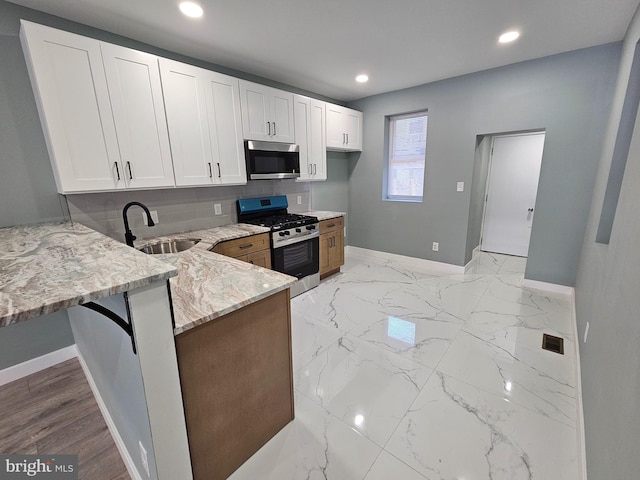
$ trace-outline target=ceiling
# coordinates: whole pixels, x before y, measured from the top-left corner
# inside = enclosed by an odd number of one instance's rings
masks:
[[[109,31],[172,51],[270,79],[336,99],[346,101],[540,57],[621,40],[638,5],[638,0],[228,0],[198,0],[205,12],[202,18],[193,20],[182,15],[177,8],[178,0],[9,0],[15,3]],[[521,30],[521,37],[515,43],[503,45],[496,42],[499,34],[511,29]],[[357,84],[354,79],[358,73],[367,73],[371,79],[365,84]]]

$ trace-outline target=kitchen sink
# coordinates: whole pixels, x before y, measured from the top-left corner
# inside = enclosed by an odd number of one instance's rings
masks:
[[[179,239],[177,240],[163,241],[148,245],[139,249],[141,252],[148,254],[165,254],[182,252],[191,248],[200,242],[200,239]]]

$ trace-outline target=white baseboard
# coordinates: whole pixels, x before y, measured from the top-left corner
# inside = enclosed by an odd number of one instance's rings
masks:
[[[101,396],[96,384],[86,363],[79,350],[77,356],[100,410],[122,459],[132,480],[143,480],[143,478],[137,469],[112,418],[108,409],[104,401]]]
[[[577,455],[580,480],[587,480],[586,451],[586,442],[584,424],[584,416],[581,379],[580,348],[580,339],[578,335],[577,324],[577,318],[575,302],[575,290],[571,294],[571,315],[573,324],[575,343],[575,364],[577,409],[576,416],[577,445],[578,449]]]
[[[53,366],[77,356],[77,350],[74,344],[27,361],[7,368],[0,371],[0,385],[4,385],[19,379]]]
[[[389,260],[404,263],[408,263],[415,267],[420,267],[438,274],[465,274],[465,267],[413,257],[378,251],[352,246],[345,246],[345,253],[348,255],[354,255],[363,258],[378,260]]]
[[[572,287],[561,285],[549,283],[526,279],[523,279],[523,287],[542,291],[547,292],[560,294],[570,296],[574,295],[574,288]]]

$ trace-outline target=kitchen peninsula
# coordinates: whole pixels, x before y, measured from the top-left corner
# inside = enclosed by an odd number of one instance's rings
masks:
[[[133,464],[140,473],[147,469],[151,479],[206,478],[196,474],[197,463],[188,450],[197,451],[189,423],[191,403],[183,378],[187,379],[189,362],[180,362],[181,350],[194,361],[192,366],[207,376],[205,353],[212,351],[201,345],[207,331],[215,331],[210,338],[223,335],[227,342],[219,348],[234,347],[231,335],[241,329],[241,342],[262,317],[279,324],[280,336],[287,335],[278,365],[290,367],[290,314],[288,304],[288,288],[296,279],[207,251],[219,240],[254,234],[238,225],[200,232],[202,241],[190,250],[178,254],[157,256],[147,255],[81,225],[63,222],[0,229],[0,241],[5,248],[0,255],[0,327],[67,308],[81,363],[126,463]],[[140,459],[140,446],[144,446],[148,455],[147,466]],[[217,456],[211,445],[207,453],[216,461],[224,459],[224,454]],[[262,304],[271,300],[280,305],[279,310]],[[271,311],[280,311],[284,318],[275,319]],[[113,316],[120,318],[124,326],[111,322]],[[192,337],[199,346],[190,345],[187,337]],[[221,390],[208,395],[222,397]],[[228,397],[226,405],[236,406]],[[252,308],[248,316],[241,313]],[[125,331],[128,324],[131,337]]]

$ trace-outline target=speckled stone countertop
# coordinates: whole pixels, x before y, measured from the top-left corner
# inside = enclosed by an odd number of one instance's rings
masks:
[[[170,238],[201,239],[199,243],[190,249],[176,254],[153,255],[159,259],[178,267],[178,276],[170,279],[175,324],[174,333],[176,335],[286,289],[296,282],[296,278],[215,253],[208,250],[220,242],[268,232],[269,228],[244,224],[235,224],[211,229],[190,232],[136,242],[136,247],[140,248],[150,243]]]
[[[319,221],[321,221],[339,217],[346,216],[346,213],[342,212],[324,211],[309,211],[302,214],[317,217]]]
[[[164,281],[178,273],[175,267],[131,248],[82,225],[68,222],[59,222],[6,228],[0,230],[0,328],[5,326],[154,283]]]

